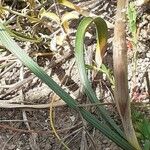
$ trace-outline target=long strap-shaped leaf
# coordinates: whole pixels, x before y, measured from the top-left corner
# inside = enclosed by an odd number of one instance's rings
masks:
[[[14,41],[6,31],[4,26],[0,23],[0,41],[6,48],[17,56],[23,63],[25,65],[38,77],[50,87],[60,98],[66,102],[69,107],[74,109],[80,112],[87,122],[89,122],[92,126],[96,128],[106,136],[113,141],[122,148],[126,150],[131,150],[135,149],[128,143],[128,141],[123,138],[109,128],[105,125],[100,122],[96,117],[89,112],[87,111],[83,108],[78,107],[78,103],[67,93],[53,80],[47,75],[45,71],[38,66],[37,63],[34,62]]]
[[[92,88],[88,78],[87,75],[86,66],[85,68],[84,51],[84,42],[85,34],[89,26],[93,23],[95,23],[97,35],[97,44],[96,55],[97,53],[99,57],[96,58],[102,59],[103,53],[104,55],[104,50],[106,45],[107,39],[107,26],[105,22],[102,18],[98,17],[94,18],[89,17],[85,17],[80,23],[78,27],[76,35],[75,50],[76,61],[78,65],[79,73],[80,73],[81,81],[85,90],[86,95],[88,96],[91,103],[98,103],[99,101],[95,93]],[[107,112],[103,106],[99,106],[99,105],[97,106],[98,110],[104,119],[110,126],[110,127],[114,129],[123,137],[124,137],[123,133],[122,132],[115,123],[109,116]]]

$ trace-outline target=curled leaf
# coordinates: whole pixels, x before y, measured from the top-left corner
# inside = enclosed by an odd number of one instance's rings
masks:
[[[66,32],[69,32],[69,22],[68,21],[72,19],[78,19],[79,17],[79,13],[78,13],[75,11],[70,11],[72,12],[68,12],[62,15],[61,22],[62,23],[64,28],[65,28]]]
[[[79,17],[79,13],[78,13],[75,11],[70,11],[72,12],[68,12],[62,15],[61,22],[63,23],[72,19],[78,19]]]

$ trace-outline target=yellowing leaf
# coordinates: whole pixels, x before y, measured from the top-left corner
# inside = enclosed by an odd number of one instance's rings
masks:
[[[79,13],[78,13],[75,11],[70,11],[72,12],[68,12],[62,15],[61,22],[64,23],[66,21],[68,21],[72,19],[78,19],[79,17]]]
[[[46,18],[54,21],[58,23],[59,24],[60,24],[60,20],[58,16],[54,13],[50,12],[47,12],[43,7],[40,11],[39,16],[41,19],[44,18]]]
[[[98,68],[101,66],[103,57],[105,53],[106,49],[106,45],[107,39],[104,38],[99,41],[97,41],[97,45],[95,55],[95,61]]]
[[[68,7],[77,11],[80,11],[80,7],[77,6],[70,2],[71,1],[65,0],[57,0],[58,2],[59,3],[63,5]]]
[[[94,19],[94,23],[96,24],[97,28],[96,27],[97,35],[97,43],[95,57],[95,61],[98,68],[101,66],[103,57],[106,51],[107,42],[108,34],[106,22],[102,19]]]
[[[66,20],[64,23],[63,21],[63,26],[67,34],[69,31],[69,24]]]
[[[77,63],[78,61],[81,62],[80,59],[82,59],[83,59],[83,56],[80,55],[83,55],[84,47],[84,43],[85,33],[86,33],[88,28],[94,23],[96,28],[96,33],[97,45],[95,55],[95,60],[97,68],[99,68],[100,67],[102,63],[102,59],[105,53],[107,41],[108,33],[107,25],[105,21],[102,18],[98,17],[94,18],[90,17],[85,17],[80,23],[77,30],[76,37],[75,47]],[[83,60],[82,61],[82,64],[78,63],[80,67],[85,65]]]
[[[61,22],[62,23],[64,28],[67,33],[69,32],[69,22],[68,21],[72,19],[78,19],[79,17],[79,13],[78,13],[75,11],[70,11],[72,12],[68,12],[62,15]]]
[[[32,9],[34,9],[36,4],[35,1],[36,0],[27,0],[27,4],[28,2],[30,7]]]
[[[9,9],[9,6],[5,6],[5,7],[3,7],[0,5],[0,17],[2,19],[3,18],[3,19],[6,18],[10,14],[10,12],[6,10],[6,9]],[[5,8],[7,8],[5,9]]]

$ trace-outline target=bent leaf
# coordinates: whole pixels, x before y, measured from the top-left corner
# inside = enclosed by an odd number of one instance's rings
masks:
[[[85,17],[80,23],[78,27],[76,35],[75,48],[75,54],[76,60],[78,67],[80,75],[81,81],[83,85],[86,95],[88,96],[91,103],[98,103],[99,101],[95,93],[92,88],[87,76],[86,68],[84,58],[84,42],[85,34],[89,26],[93,23],[94,23],[96,27],[97,37],[97,42],[96,57],[100,56],[99,59],[102,59],[101,56],[102,58],[101,54],[104,53],[103,51],[105,47],[107,39],[107,26],[105,22],[102,18],[98,17],[97,18]],[[105,108],[101,106],[97,106],[99,114],[100,115],[101,115],[108,124],[112,128],[118,132],[118,134],[124,138],[124,136],[122,132],[115,123],[110,117],[107,112]],[[102,65],[98,63],[102,61],[100,60],[98,60],[98,61],[97,60],[98,65]],[[98,52],[98,56],[97,55]]]
[[[68,12],[62,15],[61,19],[61,23],[62,23],[64,28],[66,32],[69,32],[69,22],[68,21],[72,19],[78,19],[79,18],[79,14],[77,12],[73,11],[69,12]]]
[[[120,135],[110,128],[105,124],[101,122],[93,115],[89,112],[83,108],[78,106],[78,104],[76,100],[75,100],[66,92],[52,79],[49,76],[45,71],[38,66],[38,64],[33,61],[14,41],[7,32],[4,26],[0,23],[0,40],[3,45],[10,51],[18,57],[23,63],[25,65],[38,77],[52,89],[60,98],[66,102],[69,107],[77,111],[79,111],[86,121],[90,123],[90,124],[101,132],[106,136],[113,141],[122,148],[128,150],[134,150],[134,149],[128,141]]]
[[[63,23],[72,19],[78,19],[79,18],[79,14],[77,12],[73,11],[69,12],[68,12],[62,15],[61,20],[62,24]]]

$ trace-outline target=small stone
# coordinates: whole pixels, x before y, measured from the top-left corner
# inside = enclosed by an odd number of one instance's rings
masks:
[[[141,34],[143,38],[147,38],[147,30],[142,30]]]
[[[146,56],[148,58],[150,58],[150,53],[147,53]]]
[[[51,149],[53,147],[48,143],[47,142],[44,148],[46,150]]]
[[[102,142],[103,144],[107,144],[109,142],[107,140],[103,140]]]
[[[149,58],[145,58],[145,62],[149,62]]]
[[[13,144],[9,146],[8,149],[11,150],[15,149],[16,145]]]

